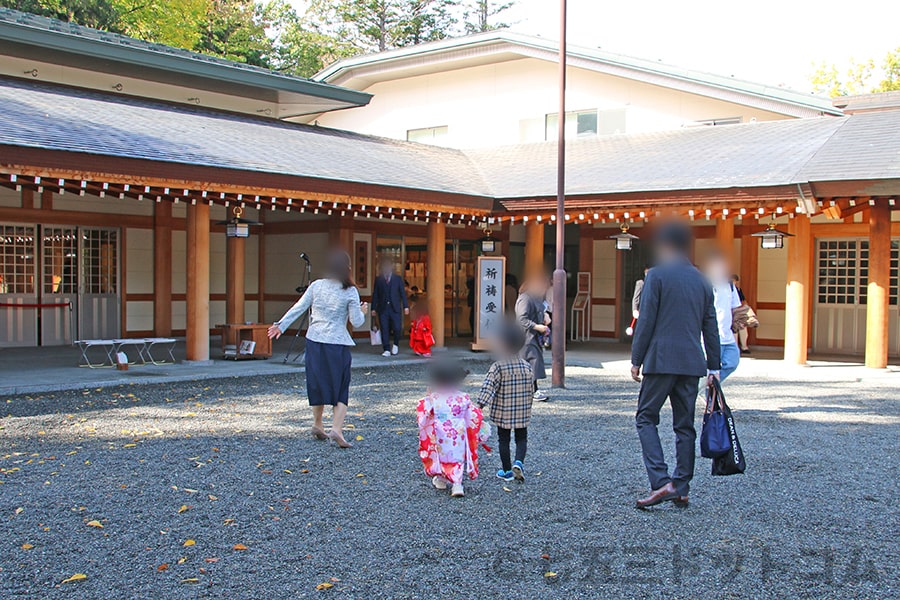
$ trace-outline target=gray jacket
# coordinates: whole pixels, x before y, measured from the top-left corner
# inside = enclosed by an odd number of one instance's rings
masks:
[[[348,319],[353,327],[361,327],[365,321],[365,316],[361,310],[358,290],[354,287],[344,289],[339,281],[329,279],[320,279],[313,282],[304,294],[275,324],[283,332],[306,311],[310,309],[310,321],[306,336],[310,340],[321,343],[349,346],[356,345],[347,329]]]
[[[720,346],[712,286],[706,278],[685,258],[652,268],[645,279],[640,301],[640,317],[637,321],[632,348],[632,365],[643,367],[644,374],[659,374],[705,376],[708,370],[716,371],[720,369]]]

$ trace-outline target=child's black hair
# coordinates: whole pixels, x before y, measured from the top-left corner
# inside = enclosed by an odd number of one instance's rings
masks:
[[[504,350],[512,354],[516,354],[522,349],[525,344],[525,335],[523,330],[518,324],[511,321],[505,320],[500,327],[497,334],[497,338]]]
[[[463,382],[470,372],[461,365],[458,361],[450,359],[443,359],[435,362],[431,365],[428,371],[430,381],[433,385],[440,386],[456,386]]]

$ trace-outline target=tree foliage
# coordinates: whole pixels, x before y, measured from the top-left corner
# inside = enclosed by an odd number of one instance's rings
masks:
[[[900,90],[900,46],[897,49],[888,53],[879,66],[871,59],[860,62],[851,59],[849,66],[842,72],[834,65],[830,65],[823,63],[817,65],[813,74],[810,78],[814,91],[823,94],[833,97]]]
[[[163,44],[308,77],[335,60],[361,53],[386,50],[471,33],[507,27],[496,18],[511,7],[515,1],[496,2],[489,0],[308,0],[306,12],[300,14],[285,0],[194,0],[0,0],[0,6],[7,7]]]
[[[509,27],[509,23],[500,22],[496,21],[496,17],[511,8],[515,3],[514,1],[504,2],[496,2],[489,0],[470,0],[465,4],[464,21],[465,32],[470,34],[506,28]]]

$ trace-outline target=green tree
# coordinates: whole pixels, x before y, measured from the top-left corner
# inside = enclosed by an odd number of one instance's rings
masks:
[[[468,0],[465,5],[464,18],[464,26],[465,32],[470,34],[484,32],[499,29],[509,28],[510,23],[498,22],[494,19],[515,5],[515,0],[511,0],[506,2],[497,2],[490,0]]]
[[[272,23],[273,11],[276,5],[260,5],[251,0],[212,0],[207,7],[204,26],[194,49],[200,52],[255,66],[268,67],[275,52],[274,42],[267,34],[267,29]]]
[[[122,32],[132,37],[185,49],[192,49],[200,43],[201,33],[211,4],[209,0],[112,0],[116,5],[118,13],[118,26]]]
[[[359,53],[351,44],[319,31],[314,23],[310,22],[307,15],[299,17],[294,9],[288,4],[273,7],[273,24],[270,31],[275,40],[275,53],[272,67],[278,70],[305,77],[309,77],[336,60]]]
[[[455,8],[459,0],[312,0],[308,15],[308,21],[318,23],[316,29],[320,34],[344,41],[360,52],[382,51],[446,37],[454,33],[457,20]]]
[[[0,6],[64,21],[71,22],[97,29],[119,33],[123,32],[119,20],[119,9],[114,0],[0,0]]]
[[[900,90],[900,47],[886,55],[878,69],[875,61],[870,59],[862,62],[851,60],[849,66],[843,73],[834,65],[829,65],[823,62],[817,65],[810,79],[814,91],[832,97]]]

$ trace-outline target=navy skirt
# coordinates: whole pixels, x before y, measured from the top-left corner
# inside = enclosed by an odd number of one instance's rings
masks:
[[[334,406],[339,403],[348,404],[351,367],[351,354],[349,346],[316,342],[307,339],[305,364],[306,368],[307,391],[310,406],[322,406],[327,405]]]

